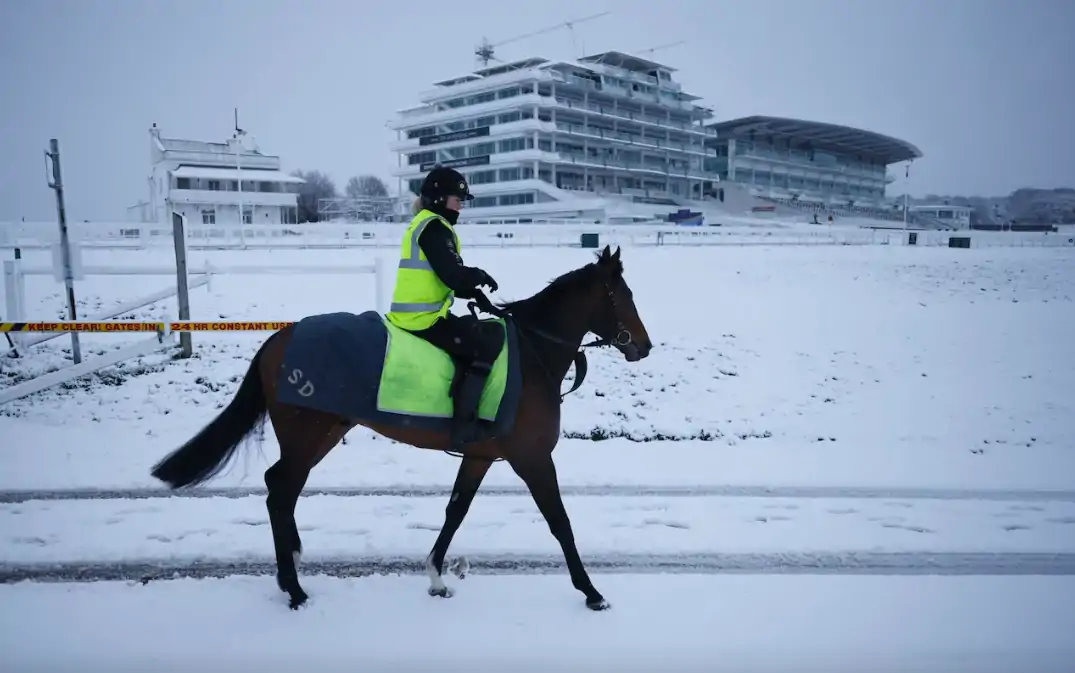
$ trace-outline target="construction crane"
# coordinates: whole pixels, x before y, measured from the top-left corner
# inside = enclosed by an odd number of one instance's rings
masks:
[[[495,56],[495,48],[514,42],[550,32],[567,27],[571,32],[573,50],[575,45],[574,25],[610,14],[611,10],[577,19],[565,21],[552,26],[504,40],[494,44],[487,39],[483,37],[481,42],[476,48],[474,53],[482,68],[488,67],[490,60],[501,60]]]
[[[637,55],[649,54],[658,51],[681,45],[686,44],[687,40],[682,40],[678,41],[664,44],[637,52]]]

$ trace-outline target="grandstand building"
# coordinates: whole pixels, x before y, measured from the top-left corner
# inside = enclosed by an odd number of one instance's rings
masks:
[[[703,125],[714,114],[675,80],[670,66],[614,50],[568,62],[534,58],[488,67],[463,76],[435,83],[435,89],[421,95],[419,107],[401,111],[389,126],[399,133],[391,148],[400,158],[394,174],[412,192],[417,192],[424,175],[437,163],[458,169],[468,176],[475,197],[461,217],[466,221],[522,221],[536,218],[603,219],[621,216],[625,221],[650,219],[654,212],[666,212],[692,199],[702,199],[715,179],[702,163],[713,152],[704,145],[716,133]]]
[[[893,179],[886,170],[889,165],[922,157],[922,152],[911,143],[874,132],[839,125],[795,119],[765,116],[750,116],[707,125],[718,134],[705,143],[717,153],[715,157],[706,159],[707,170],[716,173],[721,180],[744,185],[756,196],[770,201],[803,207],[890,213],[899,206],[886,201],[885,188]]]

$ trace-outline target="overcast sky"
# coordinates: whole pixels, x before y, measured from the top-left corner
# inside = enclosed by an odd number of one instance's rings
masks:
[[[374,173],[387,179],[396,159],[386,147],[395,134],[384,127],[395,110],[411,106],[432,82],[474,70],[473,48],[483,35],[494,42],[609,9],[613,14],[578,25],[573,32],[563,29],[503,46],[497,53],[504,61],[526,57],[566,58],[608,50],[635,52],[682,40],[687,43],[643,55],[679,69],[675,76],[723,119],[753,114],[797,117],[862,127],[906,139],[925,152],[912,170],[910,193],[1006,194],[1021,186],[1075,186],[1075,0],[543,0],[539,2],[411,0],[396,2],[365,0],[0,0],[0,219],[54,219],[54,197],[46,185],[43,152],[52,136],[60,140],[70,218],[122,220],[126,207],[145,197],[149,163],[149,126],[156,121],[166,137],[222,141],[232,133],[232,107],[240,107],[240,124],[258,138],[263,152],[281,155],[284,169],[321,169],[342,188],[351,174]],[[889,193],[902,193],[902,178]]]

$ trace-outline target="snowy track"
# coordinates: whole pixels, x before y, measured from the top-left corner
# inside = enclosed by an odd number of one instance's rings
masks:
[[[565,501],[584,557],[592,571],[605,573],[957,575],[1075,575],[1075,503],[1067,492],[1031,492],[886,489],[701,487],[593,488],[565,489]],[[188,497],[149,497],[153,491],[84,493],[48,492],[62,497],[10,500],[0,506],[0,584],[27,580],[60,581],[137,580],[272,574],[274,570],[264,497],[254,488],[192,491]],[[375,489],[311,489],[299,504],[297,519],[305,546],[304,573],[339,577],[423,573],[422,562],[442,523],[447,490],[431,487],[402,487]],[[481,491],[449,554],[467,555],[478,573],[533,575],[565,572],[561,552],[529,495],[521,488],[499,487]]]
[[[896,553],[834,552],[830,553],[684,554],[610,554],[584,557],[588,570],[594,573],[667,574],[829,574],[852,575],[934,575],[957,576],[984,575],[1030,576],[1035,575],[1075,575],[1075,553]],[[248,575],[274,575],[276,566],[269,560],[234,562],[209,560],[204,562],[180,563],[171,562],[71,563],[16,565],[0,565],[0,585],[29,580],[74,582],[123,580],[143,582],[184,578],[198,579]],[[356,558],[302,563],[300,571],[303,575],[323,575],[340,578],[364,577],[374,575],[424,575],[423,558],[357,557]],[[492,556],[469,559],[471,570],[486,575],[531,575],[566,574],[566,568],[560,555],[536,555],[532,556]]]
[[[1075,502],[1075,490],[984,489],[948,488],[821,486],[778,486],[706,484],[674,486],[670,485],[579,485],[565,484],[559,489],[564,496],[651,497],[701,497],[903,499],[968,500],[1000,502],[1023,501]],[[233,499],[266,495],[265,488],[243,487],[226,487],[179,491],[145,488],[120,489],[0,490],[0,504],[12,504],[40,500],[84,500],[194,498],[228,498]],[[396,496],[407,497],[449,497],[451,486],[401,484],[388,486],[346,487],[307,487],[301,497],[321,496],[362,497]],[[526,486],[490,485],[482,487],[478,497],[527,496]]]

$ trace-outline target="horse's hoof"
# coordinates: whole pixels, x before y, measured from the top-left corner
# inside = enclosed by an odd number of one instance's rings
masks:
[[[450,562],[448,566],[448,571],[456,577],[461,580],[465,579],[467,574],[469,571],[469,560],[465,557],[458,557]]]
[[[586,599],[586,607],[594,611],[604,611],[609,609],[613,606],[603,597],[599,597],[595,599]]]
[[[445,586],[440,588],[434,587],[428,587],[428,594],[432,597],[450,598],[454,595],[454,591],[449,587]]]
[[[290,595],[289,608],[292,610],[298,610],[306,604],[308,600],[308,595],[303,592]]]

